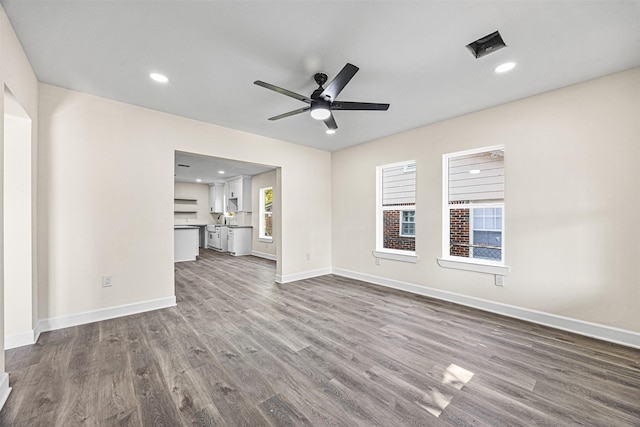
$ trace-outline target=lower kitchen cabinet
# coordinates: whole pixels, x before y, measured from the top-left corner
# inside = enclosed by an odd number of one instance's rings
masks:
[[[228,227],[225,225],[207,225],[208,241],[208,248],[223,252],[228,252],[228,244],[227,233]]]
[[[231,255],[236,256],[249,255],[252,251],[252,227],[248,226],[233,226],[228,228],[227,236],[228,242],[228,250]]]
[[[195,226],[174,226],[174,262],[191,261],[195,261],[199,253],[199,227]]]

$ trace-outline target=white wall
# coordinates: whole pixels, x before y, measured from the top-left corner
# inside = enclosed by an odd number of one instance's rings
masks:
[[[183,204],[177,202],[173,203],[176,210],[196,210],[196,214],[174,214],[174,222],[177,224],[211,224],[215,222],[212,216],[209,212],[210,208],[209,195],[209,185],[193,183],[175,182],[174,187],[174,199],[193,199],[197,200],[197,205]]]
[[[174,295],[173,255],[174,150],[243,161],[280,166],[282,171],[282,250],[278,256],[278,274],[283,281],[310,271],[329,270],[331,260],[331,242],[329,233],[317,231],[330,229],[330,217],[315,207],[330,204],[330,153],[241,132],[43,84],[40,88],[40,172],[45,231],[40,239],[41,275],[49,280],[40,287],[40,317],[44,319],[143,301],[166,298]],[[105,289],[100,286],[102,274],[113,276],[113,286]],[[311,260],[306,260],[305,253],[311,253]]]
[[[635,69],[399,134],[333,153],[332,160],[333,268],[403,282],[471,297],[633,331],[640,332],[640,262],[640,221],[640,69]],[[495,286],[491,275],[440,268],[435,261],[441,256],[442,196],[442,154],[498,144],[505,144],[506,185],[505,206],[505,259],[511,270],[504,287]],[[415,264],[384,260],[378,267],[371,253],[375,246],[375,166],[411,159],[417,159],[417,253],[421,259]]]
[[[35,219],[37,214],[37,181],[36,177],[37,149],[37,107],[38,85],[36,77],[16,36],[3,9],[0,6],[0,87],[9,89],[17,102],[32,120],[31,137],[31,184],[28,195],[31,199],[31,212],[27,213],[31,217],[32,251],[31,255],[32,273],[32,310],[33,316],[32,325],[35,321],[35,315],[38,303],[35,288],[38,283],[36,267],[37,261],[36,242],[38,230]],[[4,348],[5,341],[4,308],[4,243],[0,247],[0,307],[2,311],[0,318],[0,349]],[[4,352],[0,350],[0,408],[9,394],[8,377],[4,371]],[[4,169],[4,111],[0,115],[2,129],[0,129],[0,168]],[[4,241],[4,194],[0,194],[0,240]],[[0,105],[4,109],[4,90],[0,92],[3,99]],[[0,174],[0,181],[3,180],[4,170]],[[3,185],[0,185],[0,192],[4,193]]]
[[[274,193],[277,192],[276,179],[276,170],[272,170],[252,177],[252,204],[253,208],[252,223],[253,229],[252,246],[254,254],[267,258],[272,258],[277,255],[275,238],[271,243],[269,243],[259,241],[259,225],[260,217],[259,213],[260,199],[260,188],[273,187]],[[273,216],[278,215],[274,209]],[[275,202],[271,207],[275,209]]]
[[[4,138],[4,285],[5,295],[4,308],[6,348],[33,343],[33,321],[32,304],[33,300],[32,283],[32,205],[31,194],[32,180],[31,157],[31,120],[23,116],[25,111],[9,111],[21,109],[9,91],[5,91]]]

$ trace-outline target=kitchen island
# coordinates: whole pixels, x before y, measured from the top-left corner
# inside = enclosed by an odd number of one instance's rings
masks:
[[[199,253],[199,240],[200,228],[197,226],[178,225],[174,227],[174,262],[195,261]]]

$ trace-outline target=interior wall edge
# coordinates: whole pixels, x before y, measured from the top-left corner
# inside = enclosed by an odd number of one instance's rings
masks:
[[[0,409],[3,407],[11,391],[11,387],[9,387],[9,375],[5,372],[6,373],[2,373],[2,375],[0,378]]]
[[[338,268],[333,268],[332,273],[341,276],[377,285],[437,299],[525,321],[601,340],[634,348],[640,349],[640,333],[572,318],[491,301],[427,287],[410,283]]]

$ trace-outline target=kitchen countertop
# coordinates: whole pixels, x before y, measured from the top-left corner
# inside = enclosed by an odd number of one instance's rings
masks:
[[[242,225],[227,225],[227,227],[234,228],[253,228],[252,226]]]
[[[200,227],[201,226],[191,225],[174,225],[174,229],[199,229]]]

